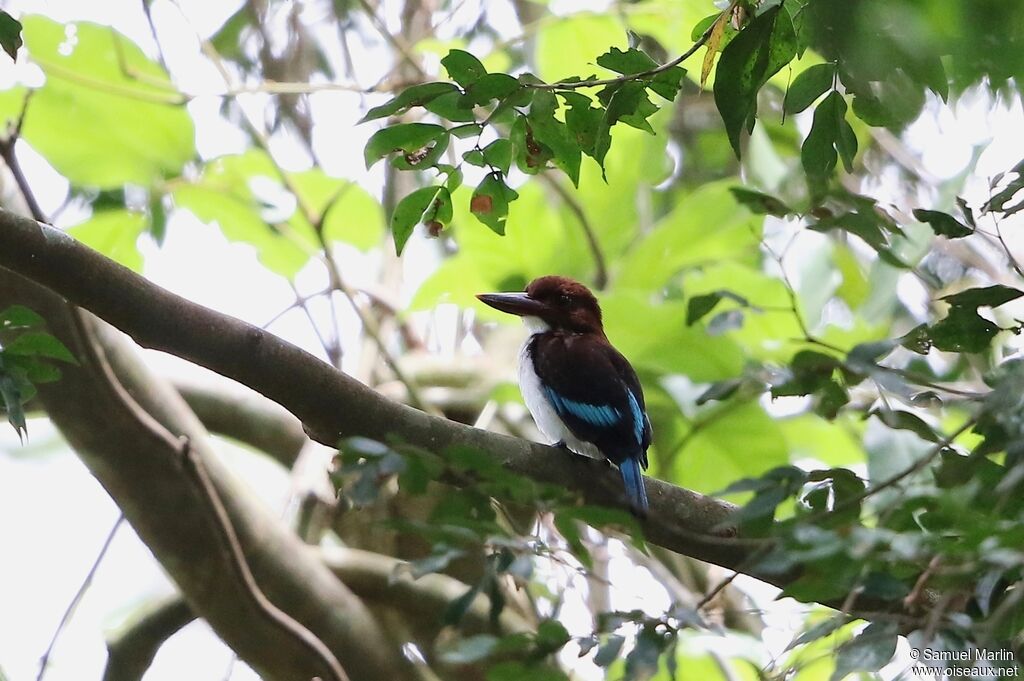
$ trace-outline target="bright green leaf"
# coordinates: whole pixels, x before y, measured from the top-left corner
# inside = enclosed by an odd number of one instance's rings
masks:
[[[441,61],[451,78],[464,88],[469,87],[487,73],[485,66],[473,55],[463,50],[453,49]]]
[[[445,187],[426,187],[417,190],[401,200],[396,207],[391,219],[391,227],[395,242],[396,252],[400,255],[415,226],[422,223],[427,224],[433,234],[451,222],[453,212],[450,193]]]
[[[381,159],[394,152],[402,151],[414,158],[426,148],[432,149],[441,144],[446,144],[449,137],[447,130],[441,126],[433,124],[417,123],[407,123],[385,128],[375,133],[369,139],[364,150],[364,158],[367,169]]]
[[[388,116],[399,115],[416,106],[422,106],[442,95],[453,92],[459,92],[458,88],[452,83],[440,82],[432,82],[413,86],[406,89],[383,105],[372,108],[360,119],[359,123],[362,123]]]
[[[61,23],[39,16],[24,17],[24,41],[29,54],[48,76],[45,84],[33,95],[22,132],[25,139],[74,185],[109,188],[129,183],[148,186],[178,172],[195,156],[193,123],[180,94],[175,90],[163,68],[147,58],[136,44],[110,27],[87,22]],[[74,31],[75,41],[68,42],[68,31]]]

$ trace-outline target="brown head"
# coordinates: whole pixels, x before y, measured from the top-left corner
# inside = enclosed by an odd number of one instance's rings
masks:
[[[569,278],[553,275],[536,278],[527,287],[525,292],[513,293],[481,294],[477,296],[484,303],[498,310],[523,317],[539,317],[554,330],[564,330],[576,333],[603,333],[601,312],[596,298],[586,286]]]

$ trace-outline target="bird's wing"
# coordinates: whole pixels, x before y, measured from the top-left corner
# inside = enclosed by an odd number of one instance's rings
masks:
[[[646,467],[646,452],[651,436],[650,424],[645,411],[644,397],[635,373],[625,358],[612,347],[599,339],[585,335],[549,333],[536,336],[531,351],[534,366],[549,402],[574,435],[580,439],[594,444],[611,460],[618,463],[628,457],[635,457]]]

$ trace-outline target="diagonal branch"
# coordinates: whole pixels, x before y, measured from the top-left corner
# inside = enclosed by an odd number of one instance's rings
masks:
[[[468,427],[392,402],[302,350],[257,327],[198,305],[159,287],[54,228],[4,211],[0,211],[0,265],[50,288],[129,334],[142,346],[167,351],[243,383],[288,409],[302,421],[309,436],[332,447],[343,437],[358,435],[382,441],[399,439],[441,452],[454,445],[465,445],[487,451],[509,469],[542,482],[564,485],[568,480],[590,503],[624,506],[614,474],[553,448]],[[651,515],[644,525],[646,536],[656,544],[728,567],[745,555],[744,543],[722,539],[711,531],[728,519],[733,505],[655,480],[648,480]]]
[[[441,453],[456,445],[484,451],[509,470],[543,483],[567,486],[579,492],[588,503],[626,507],[616,476],[605,465],[598,466],[554,448],[464,426],[391,401],[298,348],[258,328],[172,294],[51,227],[0,210],[0,268],[8,268],[55,291],[128,333],[141,345],[172,353],[243,383],[285,407],[301,420],[311,438],[333,447],[341,438],[357,435],[380,441],[404,441]],[[641,523],[646,539],[654,544],[782,586],[792,582],[800,572],[772,576],[750,567],[750,555],[765,546],[765,541],[722,536],[735,507],[729,503],[654,479],[647,479],[650,515]],[[900,608],[887,602],[857,604],[875,610]]]
[[[308,651],[261,617],[227,565],[194,486],[183,474],[178,451],[137,423],[111,391],[108,380],[95,364],[107,360],[134,401],[174,435],[186,435],[202,454],[258,582],[271,600],[282,605],[330,648],[354,677],[365,678],[385,668],[388,677],[411,681],[414,675],[363,604],[269,511],[243,492],[210,451],[204,429],[171,386],[149,373],[120,337],[104,340],[102,356],[91,339],[82,339],[64,299],[0,268],[0,303],[25,303],[46,318],[50,331],[60,338],[80,360],[80,366],[65,366],[60,383],[39,386],[39,395],[50,416],[91,471],[119,505],[131,524],[181,589],[192,606],[241,657],[268,679],[327,677],[326,670],[309,656]]]

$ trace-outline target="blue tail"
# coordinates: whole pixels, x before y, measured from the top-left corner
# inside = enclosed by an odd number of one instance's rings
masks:
[[[634,512],[641,517],[645,517],[648,510],[648,502],[641,470],[638,459],[630,457],[619,463],[619,469],[623,479],[627,496]]]

